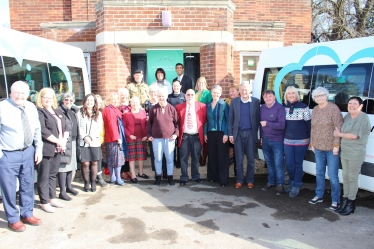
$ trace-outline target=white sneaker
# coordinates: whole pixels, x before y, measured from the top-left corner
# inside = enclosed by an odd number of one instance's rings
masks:
[[[41,204],[41,208],[46,212],[49,213],[53,213],[55,212],[55,208],[53,208],[49,203],[47,204]]]
[[[55,199],[51,199],[50,201],[50,205],[57,208],[63,208],[64,206],[65,205],[59,202]]]

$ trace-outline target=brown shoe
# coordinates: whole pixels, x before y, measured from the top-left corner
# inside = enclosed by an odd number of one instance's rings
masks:
[[[21,221],[24,223],[34,226],[38,226],[42,224],[42,220],[38,218],[34,217],[36,216],[30,216],[32,217],[25,218],[21,218]]]
[[[238,189],[242,187],[242,183],[237,182],[235,185],[235,188]]]
[[[248,183],[247,186],[250,190],[251,189],[254,187],[254,184],[252,183]]]
[[[284,193],[284,189],[283,185],[278,185],[276,189],[276,195],[279,196],[283,195]]]
[[[22,232],[26,230],[26,226],[20,221],[14,223],[13,224],[9,223],[8,224],[9,229],[15,232]]]

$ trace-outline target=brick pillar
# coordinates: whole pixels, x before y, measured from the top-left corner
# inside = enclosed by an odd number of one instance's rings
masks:
[[[212,85],[219,84],[222,88],[223,92],[222,93],[222,98],[228,97],[229,87],[234,83],[233,70],[232,45],[225,43],[213,43],[200,47],[200,75],[206,78],[209,86],[214,86]]]
[[[117,92],[119,88],[126,87],[127,83],[129,83],[131,79],[131,49],[120,45],[110,44],[102,45],[97,47],[96,56],[97,54],[97,87],[96,91],[104,98],[111,92]]]

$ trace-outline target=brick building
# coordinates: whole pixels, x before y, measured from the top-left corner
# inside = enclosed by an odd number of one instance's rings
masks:
[[[82,48],[87,58],[91,81],[92,91],[104,95],[126,85],[131,79],[131,72],[144,63],[146,50],[150,48],[184,48],[186,74],[195,79],[200,76],[205,76],[210,85],[219,83],[225,91],[233,83],[238,84],[242,81],[253,79],[259,54],[264,48],[287,46],[310,42],[311,24],[311,0],[214,0],[210,1],[198,0],[191,1],[179,0],[137,0],[35,0],[31,1],[19,0],[9,0],[11,28],[57,41],[64,42]],[[172,16],[172,26],[168,28],[162,25],[162,13],[166,10],[170,11]],[[254,61],[253,65],[247,61]]]

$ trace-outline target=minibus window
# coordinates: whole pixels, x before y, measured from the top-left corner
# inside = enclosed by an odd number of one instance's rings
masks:
[[[2,56],[0,56],[0,99],[9,97],[7,95],[6,84],[4,74],[4,69],[3,65]]]

